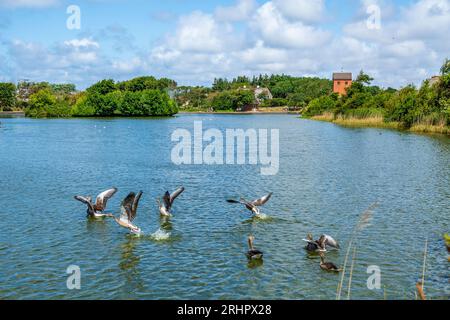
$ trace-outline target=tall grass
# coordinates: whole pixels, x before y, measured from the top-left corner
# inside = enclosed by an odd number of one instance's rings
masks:
[[[348,300],[350,300],[351,294],[351,286],[353,273],[355,260],[356,260],[356,244],[354,247],[352,259],[350,270],[348,285],[347,301]]]
[[[424,252],[424,256],[422,270],[422,279],[416,285],[417,292],[421,300],[426,300],[426,297],[424,293],[425,279],[426,269],[426,265],[428,246],[428,239],[426,239],[425,244]]]
[[[336,300],[340,300],[341,298],[343,285],[345,278],[348,261],[351,249],[356,238],[363,230],[369,226],[373,216],[373,211],[377,208],[379,204],[377,202],[372,205],[360,215],[358,221],[353,229],[348,245],[347,250],[345,257],[340,280],[337,287]],[[353,275],[353,270],[354,262],[356,258],[356,247],[355,245],[350,269],[348,293],[348,297],[350,297],[351,285],[351,279]]]
[[[326,112],[322,114],[311,117],[314,120],[325,121],[348,127],[370,127],[379,128],[400,129],[404,129],[399,122],[385,121],[382,110],[362,108],[348,111],[344,114],[335,114],[331,112]],[[408,130],[413,132],[426,133],[437,133],[450,135],[450,126],[448,126],[444,118],[433,115],[429,115],[417,118],[410,128]]]

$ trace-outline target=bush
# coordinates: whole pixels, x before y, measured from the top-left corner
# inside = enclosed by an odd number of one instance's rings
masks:
[[[0,83],[0,111],[12,111],[16,105],[16,86],[12,83]]]
[[[143,108],[144,109],[141,105],[141,98],[142,92],[137,92],[127,91],[123,93],[123,97],[122,101],[118,110],[120,115],[127,116],[139,116],[148,115],[144,112]]]
[[[178,112],[178,109],[175,102],[171,100],[168,94],[164,92],[157,90],[144,90],[141,95],[140,100],[140,104],[141,104],[144,115],[161,116],[168,115],[172,115]]]
[[[329,96],[324,96],[314,99],[310,102],[306,108],[303,113],[304,116],[310,117],[322,114],[322,113],[327,112],[333,111],[336,107],[336,97],[335,95],[331,95]]]
[[[87,96],[84,92],[83,94],[79,96],[76,100],[76,101],[71,110],[71,114],[72,116],[85,117],[94,116],[95,114],[95,108],[91,104],[87,103]]]
[[[396,93],[393,98],[388,101],[385,116],[385,121],[391,121],[398,122],[402,123],[404,127],[409,128],[414,121],[414,117],[413,112],[416,106],[417,90],[412,86],[407,86]]]

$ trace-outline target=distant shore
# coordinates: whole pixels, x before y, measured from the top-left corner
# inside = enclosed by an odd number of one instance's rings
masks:
[[[25,116],[25,113],[22,111],[1,111],[0,113],[0,117],[5,117],[16,116],[20,117]]]
[[[192,110],[188,110],[180,111],[179,114],[226,114],[235,115],[237,114],[242,115],[273,114],[298,114],[301,112],[297,111],[289,111],[285,109],[287,108],[277,107],[274,107],[270,108],[261,108],[255,111],[232,111],[224,110],[212,111]]]

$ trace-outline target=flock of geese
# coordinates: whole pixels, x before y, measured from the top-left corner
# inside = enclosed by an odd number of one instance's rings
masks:
[[[122,200],[120,208],[122,212],[118,218],[111,213],[105,213],[108,200],[116,194],[118,190],[117,188],[111,188],[99,194],[93,204],[91,196],[75,196],[74,198],[87,206],[87,217],[97,219],[108,217],[113,218],[119,226],[128,229],[133,234],[139,235],[142,233],[141,229],[133,223],[137,213],[139,202],[143,193],[142,191],[137,193],[131,192]],[[314,240],[312,235],[308,234],[306,239],[302,240],[306,242],[305,250],[310,253],[318,253],[320,256],[320,268],[326,271],[338,272],[341,271],[334,263],[325,261],[325,254],[328,248],[340,249],[338,242],[330,236],[325,234],[321,235],[318,240]],[[180,187],[172,193],[166,191],[162,199],[158,198],[157,201],[159,212],[162,217],[169,218],[172,216],[171,209],[175,200],[186,188]],[[261,216],[261,212],[260,207],[269,201],[273,193],[270,193],[260,198],[252,201],[241,198],[239,200],[231,199],[226,200],[228,203],[237,204],[241,204],[255,216],[257,217]],[[262,261],[263,256],[263,252],[254,247],[255,236],[249,234],[248,239],[248,244],[249,248],[246,254],[249,261]]]

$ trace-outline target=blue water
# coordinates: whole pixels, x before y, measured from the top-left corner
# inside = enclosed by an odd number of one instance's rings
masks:
[[[335,299],[340,275],[327,273],[319,269],[319,257],[305,253],[303,240],[310,231],[317,238],[322,232],[332,235],[341,242],[342,250],[327,252],[326,259],[342,267],[351,235],[361,213],[378,201],[371,224],[359,233],[354,240],[357,249],[351,288],[351,299],[414,299],[415,284],[422,274],[424,244],[428,238],[428,251],[426,263],[425,292],[429,298],[449,298],[449,265],[442,235],[449,231],[450,203],[450,138],[442,136],[426,136],[379,129],[349,129],[326,123],[303,120],[291,115],[180,115],[173,118],[149,119],[96,119],[36,120],[21,118],[0,119],[0,298],[7,299]],[[260,175],[260,165],[175,165],[171,160],[171,133],[180,127],[193,132],[193,122],[203,120],[203,128],[216,128],[223,131],[227,128],[272,128],[280,130],[280,165],[278,175],[266,176]],[[144,191],[135,223],[142,228],[145,236],[134,237],[110,219],[91,221],[86,219],[84,206],[72,198],[77,194],[93,196],[114,185],[120,190],[108,203],[109,210],[118,216],[121,200],[131,191]],[[245,209],[225,202],[226,198],[243,196],[252,199],[274,191],[272,198],[262,209],[269,218],[264,220],[251,219]],[[181,184],[187,189],[175,202],[173,216],[170,222],[160,220],[155,199],[168,190],[173,190]],[[246,256],[248,234],[256,235],[255,246],[264,252],[263,264],[248,264]],[[81,290],[68,290],[66,268],[75,264],[81,269]],[[381,289],[369,290],[367,286],[367,266],[377,265],[381,271]],[[347,299],[348,272],[341,295]]]

